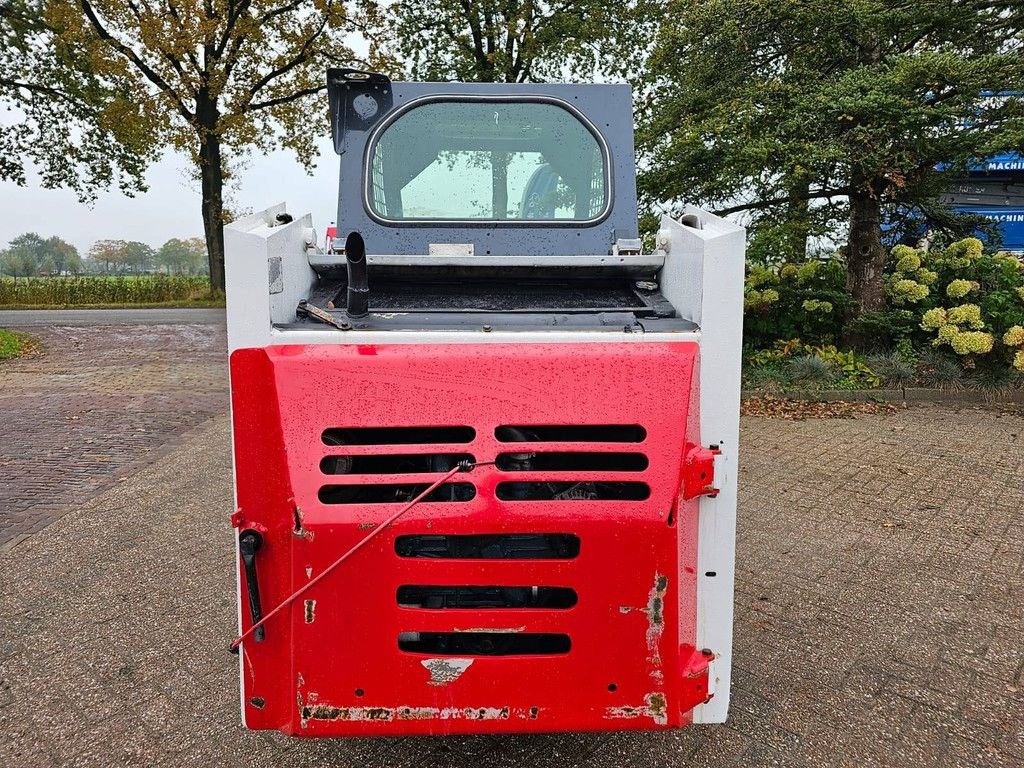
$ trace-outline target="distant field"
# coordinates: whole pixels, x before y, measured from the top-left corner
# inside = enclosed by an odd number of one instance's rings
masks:
[[[214,305],[223,301],[210,295],[209,279],[204,276],[89,276],[67,277],[0,278],[0,307],[80,307],[162,305]]]

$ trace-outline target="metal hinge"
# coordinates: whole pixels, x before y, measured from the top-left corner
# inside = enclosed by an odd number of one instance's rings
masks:
[[[716,446],[708,447],[693,446],[687,452],[684,460],[683,471],[683,497],[685,501],[702,496],[716,497],[720,491],[714,485],[714,458],[722,453]]]
[[[698,650],[688,646],[683,646],[680,666],[682,674],[679,689],[681,708],[684,712],[690,710],[695,706],[709,702],[714,694],[714,683],[712,674],[711,665],[715,658],[715,654],[709,649]]]

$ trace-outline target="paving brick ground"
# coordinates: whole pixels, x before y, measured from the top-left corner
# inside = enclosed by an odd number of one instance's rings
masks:
[[[226,520],[231,494],[226,416],[217,416],[182,439],[179,446],[84,504],[76,503],[89,489],[79,489],[67,515],[0,555],[0,766],[17,766],[474,766],[851,766],[1024,766],[1024,449],[1024,420],[1019,413],[920,406],[891,415],[844,420],[792,422],[744,418],[734,699],[729,723],[668,733],[329,741],[313,742],[245,731],[238,726],[236,662],[223,651],[234,629],[233,547]],[[48,421],[33,426],[37,440],[53,443]],[[40,492],[61,492],[57,475]]]
[[[216,325],[180,324],[83,327],[33,328],[31,334],[43,344],[39,354],[0,363],[0,549],[52,523],[60,515],[152,461],[190,429],[227,408],[224,328]]]

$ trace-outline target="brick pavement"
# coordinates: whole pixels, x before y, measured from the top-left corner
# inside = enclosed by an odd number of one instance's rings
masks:
[[[921,406],[890,415],[844,420],[789,422],[756,418],[743,419],[734,693],[730,723],[666,733],[324,741],[301,741],[239,728],[235,659],[223,651],[235,624],[231,534],[225,522],[231,495],[226,417],[218,417],[152,465],[71,512],[0,557],[0,765],[307,766],[581,766],[878,766],[1007,767],[1024,765],[1024,599],[1024,450],[1024,421],[1020,414]]]
[[[226,409],[226,344],[223,328],[216,325],[182,324],[81,327],[33,328],[30,333],[42,343],[41,353],[0,363],[0,527],[0,550],[52,523],[59,516],[154,460],[197,424]]]

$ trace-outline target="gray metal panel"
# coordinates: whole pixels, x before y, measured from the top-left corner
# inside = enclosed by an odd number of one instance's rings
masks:
[[[401,225],[384,225],[372,219],[366,210],[363,198],[363,173],[367,144],[372,128],[361,130],[350,127],[344,134],[339,189],[338,231],[343,234],[356,229],[362,233],[371,254],[426,255],[431,243],[474,243],[476,256],[554,256],[607,254],[616,238],[636,238],[638,233],[631,89],[628,85],[428,83],[416,82],[394,82],[393,87],[394,109],[399,109],[415,99],[445,95],[550,97],[563,100],[587,117],[601,133],[608,147],[612,172],[612,207],[606,218],[592,225],[584,226],[574,223],[491,222],[442,224],[409,222]]]

